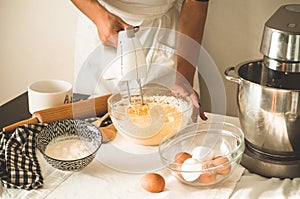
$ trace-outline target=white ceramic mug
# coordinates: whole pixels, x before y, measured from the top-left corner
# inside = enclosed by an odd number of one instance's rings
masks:
[[[45,109],[72,102],[72,84],[66,81],[53,79],[47,79],[45,80],[41,80],[34,82],[28,86],[28,95],[29,111],[32,115],[36,111]]]

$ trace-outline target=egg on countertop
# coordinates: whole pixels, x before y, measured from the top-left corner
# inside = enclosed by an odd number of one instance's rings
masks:
[[[143,175],[141,179],[140,178],[140,183],[143,188],[148,191],[154,193],[158,193],[163,191],[165,187],[165,181],[163,177],[159,174],[155,173],[149,173],[144,175]]]

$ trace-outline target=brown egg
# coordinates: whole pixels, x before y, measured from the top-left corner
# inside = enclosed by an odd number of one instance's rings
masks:
[[[165,181],[163,177],[159,174],[155,173],[150,173],[143,175],[140,181],[141,186],[146,190],[150,192],[155,193],[162,192],[164,189],[165,185]]]
[[[174,162],[180,164],[182,164],[186,159],[191,158],[192,158],[192,155],[186,152],[181,152],[179,153],[178,153],[175,155]]]
[[[223,164],[230,161],[229,160],[227,157],[222,156],[218,156],[214,158],[213,159],[213,165],[216,166]],[[225,165],[217,169],[217,173],[221,175],[225,175],[229,173],[231,169],[231,165],[229,164],[227,165]]]
[[[187,159],[192,158],[192,155],[186,152],[179,152],[181,153],[177,153],[175,156],[174,160],[176,167],[177,170],[180,170],[181,168],[182,163]],[[179,172],[176,174],[181,178],[182,178],[182,174]]]
[[[201,174],[199,178],[202,183],[208,184],[213,183],[216,179],[216,173],[213,171],[209,171],[207,172],[206,172],[202,174]],[[212,163],[205,163],[204,165],[203,163],[202,169],[206,169],[210,168],[214,166]]]

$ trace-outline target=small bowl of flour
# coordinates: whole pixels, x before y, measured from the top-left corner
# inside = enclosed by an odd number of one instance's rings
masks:
[[[69,119],[51,123],[44,127],[37,137],[36,144],[37,147],[44,157],[49,164],[58,169],[66,171],[70,171],[79,170],[83,168],[93,161],[102,143],[102,135],[97,127],[87,122],[80,120],[75,120]]]

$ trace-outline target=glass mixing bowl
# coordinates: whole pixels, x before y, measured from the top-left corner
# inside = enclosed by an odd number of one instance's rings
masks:
[[[139,89],[130,89],[130,97],[127,92],[114,94],[109,97],[108,102],[108,111],[114,125],[120,134],[126,139],[134,143],[142,145],[158,145],[162,138],[168,135],[173,136],[181,129],[187,125],[191,117],[193,109],[193,105],[191,99],[188,97],[182,97],[176,94],[169,89],[164,87],[144,87],[142,98]]]
[[[234,171],[240,163],[245,146],[244,141],[244,135],[240,128],[232,124],[220,122],[218,123],[204,123],[194,124],[188,126],[179,132],[176,136],[163,138],[159,146],[159,151],[162,162],[166,167],[179,181],[192,186],[210,186],[221,182],[228,178]]]

